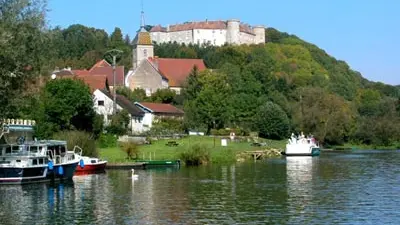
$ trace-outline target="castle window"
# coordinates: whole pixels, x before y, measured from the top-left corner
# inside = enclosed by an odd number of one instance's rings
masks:
[[[214,39],[214,45],[216,45],[216,39]]]
[[[200,39],[197,39],[197,44],[200,45]]]
[[[200,33],[200,30],[197,30],[197,33]]]
[[[212,30],[212,33],[215,33],[215,30]]]
[[[144,57],[147,58],[147,49],[144,49],[143,52]]]
[[[98,106],[104,106],[104,101],[103,100],[99,100],[98,102]]]

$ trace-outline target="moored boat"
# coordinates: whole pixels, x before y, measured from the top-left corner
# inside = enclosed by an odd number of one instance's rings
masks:
[[[305,137],[303,133],[298,137],[296,137],[292,132],[292,135],[287,144],[286,143],[286,148],[284,152],[282,152],[283,155],[290,156],[319,156],[320,154],[320,148],[318,144],[312,136],[308,137]]]
[[[80,163],[77,166],[76,171],[77,175],[79,172],[79,174],[87,172],[99,172],[104,171],[107,163],[107,161],[92,157],[82,156],[80,158],[84,164]]]

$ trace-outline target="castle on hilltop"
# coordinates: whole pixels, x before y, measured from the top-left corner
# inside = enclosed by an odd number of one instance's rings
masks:
[[[246,24],[241,23],[240,20],[234,19],[226,21],[214,21],[188,22],[181,24],[172,25],[164,27],[160,25],[154,26],[150,31],[151,39],[157,43],[176,42],[180,44],[209,44],[219,46],[226,44],[256,44],[265,43],[265,26],[254,26],[252,27]]]

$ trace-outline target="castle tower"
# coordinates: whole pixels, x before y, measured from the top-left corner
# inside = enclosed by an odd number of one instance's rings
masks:
[[[227,21],[227,28],[226,39],[228,44],[240,44],[240,20],[234,19],[232,19]]]
[[[144,12],[142,10],[141,15],[141,27],[137,33],[137,34],[133,41],[133,69],[136,69],[139,64],[142,60],[148,59],[150,57],[154,57],[154,47],[151,38],[150,34],[145,28],[144,16]]]
[[[265,42],[265,27],[261,25],[259,26],[254,26],[253,28],[253,32],[254,32],[256,36],[255,37],[255,44],[264,44]]]

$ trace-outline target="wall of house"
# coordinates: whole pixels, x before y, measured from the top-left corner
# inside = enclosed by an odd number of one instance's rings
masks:
[[[178,93],[178,96],[181,92],[182,87],[181,89],[181,87],[170,87],[168,88],[176,92],[177,95]]]
[[[109,98],[99,90],[95,90],[93,94],[94,94],[94,99],[93,97],[94,105],[94,109],[97,114],[102,115],[103,115],[104,119],[104,124],[107,125],[108,125],[110,121],[108,117],[112,115],[113,113],[113,100]],[[121,108],[118,104],[116,109],[121,110],[122,110],[122,106]],[[99,101],[103,101],[104,105],[99,105]]]
[[[160,89],[168,88],[168,84],[163,78],[150,63],[148,60],[143,60],[137,69],[128,75],[130,76],[125,80],[127,81],[126,86],[133,90],[137,88],[139,88],[144,89],[147,95],[150,95]]]
[[[150,129],[152,126],[153,121],[154,117],[154,115],[152,113],[148,112],[146,112],[143,118],[143,127],[147,129]]]
[[[131,116],[130,122],[128,126],[131,133],[134,134],[139,134],[148,130],[150,130],[149,129],[145,127],[143,123],[144,119],[139,117],[133,117]]]

